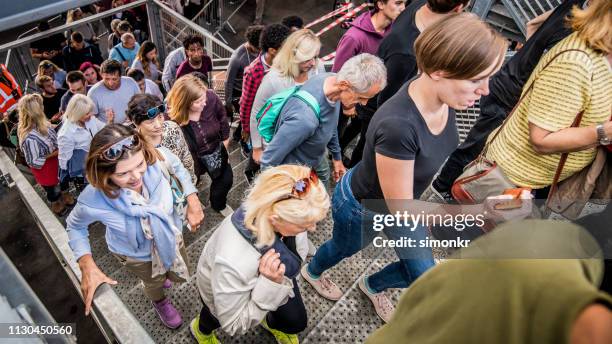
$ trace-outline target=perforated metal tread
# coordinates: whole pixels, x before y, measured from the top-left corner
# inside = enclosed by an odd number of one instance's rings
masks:
[[[346,293],[343,299],[335,303],[322,298],[300,278],[298,282],[309,316],[308,327],[300,336],[301,341],[306,341],[310,334],[318,338],[332,330],[336,332],[348,331],[353,333],[353,337],[341,335],[333,336],[335,343],[349,343],[362,342],[370,331],[353,331],[354,328],[374,329],[381,325],[368,300],[362,298],[361,292],[356,289],[356,280],[377,261],[368,255],[357,254],[331,269],[328,273]],[[194,276],[186,283],[173,286],[167,293],[183,317],[184,323],[178,330],[171,330],[162,325],[148,300],[144,295],[141,283],[133,276],[108,252],[104,235],[104,226],[94,225],[90,230],[90,237],[93,255],[100,268],[119,283],[112,287],[158,343],[195,343],[189,331],[189,323],[198,313],[201,307],[201,303]],[[195,272],[195,267],[205,244],[215,228],[224,219],[221,215],[205,207],[206,221],[202,229],[196,233],[184,232],[184,238],[187,248],[190,269]],[[243,172],[247,162],[242,156],[238,146],[233,144],[230,147],[230,161],[234,174],[234,185],[228,196],[228,204],[234,208],[238,207],[247,189],[247,184]],[[258,327],[245,334],[231,337],[219,331],[219,337],[223,343],[274,343],[274,339],[269,333]],[[315,245],[319,246],[332,235],[331,212],[327,219],[318,225],[317,231],[308,235]],[[207,200],[210,183],[209,177],[204,177],[198,186],[200,190],[200,198],[204,204],[208,204]],[[358,320],[352,318],[342,318],[347,309],[355,310],[355,303],[359,308],[355,314]],[[317,343],[322,341],[318,339],[310,342]],[[322,324],[324,329],[318,329]],[[323,342],[331,342],[327,339]]]

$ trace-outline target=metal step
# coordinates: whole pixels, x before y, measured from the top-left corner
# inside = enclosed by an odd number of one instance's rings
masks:
[[[305,342],[316,343],[324,342],[343,343],[363,342],[368,335],[381,325],[381,321],[375,313],[372,306],[357,288],[357,281],[366,271],[370,273],[378,270],[387,262],[396,259],[394,252],[386,252],[385,257],[378,257],[367,250],[345,260],[329,271],[329,275],[346,293],[339,302],[328,301],[320,296],[299,277],[300,290],[309,315],[308,328],[300,334],[300,339]],[[195,343],[189,331],[189,322],[200,312],[201,302],[193,275],[188,282],[181,285],[176,284],[167,292],[184,319],[184,324],[178,330],[170,330],[161,323],[149,302],[144,295],[142,286],[138,279],[131,275],[108,251],[104,236],[104,229],[100,224],[90,228],[90,237],[93,255],[100,268],[112,278],[119,282],[113,289],[157,343]],[[205,209],[206,218],[204,226],[196,233],[184,232],[184,238],[187,248],[190,269],[194,271],[201,253],[207,240],[224,217],[207,207]],[[228,204],[234,208],[238,207],[248,187],[243,172],[247,161],[241,156],[239,145],[231,144],[230,149],[230,161],[234,174],[234,185],[228,196]],[[219,338],[224,343],[275,343],[274,338],[258,326],[245,334],[231,337],[219,331]],[[316,232],[310,233],[309,237],[317,247],[331,237],[332,222],[331,211],[326,220],[319,224]],[[206,205],[210,183],[206,176],[199,186],[201,199]],[[399,296],[400,290],[395,290],[390,293],[395,301]]]

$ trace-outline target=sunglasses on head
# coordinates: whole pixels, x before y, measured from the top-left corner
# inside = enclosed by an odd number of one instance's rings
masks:
[[[122,139],[103,150],[101,154],[102,158],[110,162],[118,161],[123,157],[124,153],[128,150],[132,150],[139,145],[139,139],[137,135],[132,135]]]
[[[49,63],[45,63],[41,65],[43,66],[42,67],[46,69],[51,68],[53,65]]]
[[[156,118],[159,114],[164,113],[166,112],[166,108],[165,103],[161,103],[161,104],[155,107],[151,108],[146,111],[146,115],[148,119],[152,119]]]
[[[319,179],[315,171],[312,168],[310,171],[309,177],[300,179],[296,181],[292,187],[291,193],[285,195],[280,198],[274,203],[289,199],[301,199],[308,194],[311,188],[319,182]]]

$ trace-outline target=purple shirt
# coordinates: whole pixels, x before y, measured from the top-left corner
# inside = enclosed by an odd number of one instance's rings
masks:
[[[351,27],[341,38],[338,44],[333,66],[331,71],[337,73],[348,59],[362,53],[368,53],[376,55],[380,44],[385,35],[391,31],[391,25],[387,26],[382,34],[376,31],[371,20],[371,13],[368,11],[351,22]]]
[[[207,92],[207,98],[205,106],[198,121],[188,121],[195,134],[196,141],[198,148],[198,155],[209,154],[215,150],[221,142],[229,138],[230,128],[226,114],[225,108],[221,100],[210,88]]]
[[[193,68],[189,63],[188,59],[181,63],[177,70],[176,79],[177,79],[184,75],[188,74],[192,72],[197,71],[202,73],[208,77],[208,73],[212,71],[212,61],[210,57],[205,55],[202,58],[201,68],[197,69]]]

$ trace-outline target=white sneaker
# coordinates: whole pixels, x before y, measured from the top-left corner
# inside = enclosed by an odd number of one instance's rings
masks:
[[[377,293],[373,293],[369,291],[365,284],[366,275],[360,278],[358,285],[360,289],[371,301],[374,307],[377,314],[385,323],[389,322],[393,314],[395,307],[389,299],[384,292]]]
[[[228,205],[226,205],[226,207],[220,211],[218,212],[225,217],[227,217],[233,214],[234,210]]]

